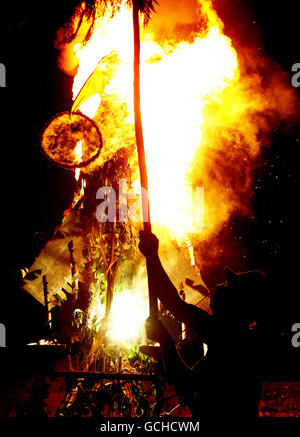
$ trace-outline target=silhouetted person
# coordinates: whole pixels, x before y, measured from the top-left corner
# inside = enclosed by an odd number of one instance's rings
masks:
[[[149,270],[148,274],[156,276],[156,295],[165,307],[179,320],[186,324],[188,329],[197,333],[200,342],[207,344],[208,349],[207,353],[193,369],[185,365],[178,354],[174,343],[168,332],[160,321],[149,318],[146,324],[147,337],[160,342],[164,362],[169,379],[175,386],[177,393],[184,396],[194,417],[215,418],[241,419],[252,420],[257,417],[257,409],[261,391],[261,367],[264,361],[262,357],[264,346],[263,324],[265,307],[263,300],[265,290],[269,288],[268,280],[264,274],[258,271],[254,271],[238,274],[227,268],[225,269],[226,283],[217,286],[215,294],[211,301],[212,315],[201,309],[182,300],[161,264],[158,254],[158,240],[154,234],[148,234],[142,231],[140,235],[140,243],[139,248],[148,261]],[[199,348],[199,344],[194,347]]]

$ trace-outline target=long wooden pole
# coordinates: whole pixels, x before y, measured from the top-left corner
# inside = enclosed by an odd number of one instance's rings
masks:
[[[133,20],[134,42],[134,104],[135,126],[135,130],[137,150],[140,175],[141,187],[142,188],[141,192],[143,216],[143,225],[145,231],[151,233],[151,227],[150,212],[148,192],[148,183],[146,163],[144,145],[142,123],[140,103],[140,36],[139,13],[139,3],[137,0],[133,2]],[[148,283],[149,295],[149,312],[151,317],[156,316],[158,311],[157,306],[157,300],[155,296],[155,278],[149,275],[149,261],[147,260]]]

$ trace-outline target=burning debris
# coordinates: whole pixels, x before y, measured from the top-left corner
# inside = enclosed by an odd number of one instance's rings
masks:
[[[57,164],[70,169],[88,165],[88,163],[96,159],[100,152],[102,145],[102,140],[100,131],[96,124],[90,119],[81,114],[72,113],[71,115],[67,113],[63,113],[58,115],[48,124],[43,133],[42,138],[42,147],[46,155]]]

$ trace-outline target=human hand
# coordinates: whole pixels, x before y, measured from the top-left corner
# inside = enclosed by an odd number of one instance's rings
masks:
[[[157,254],[158,253],[159,241],[156,236],[152,233],[151,233],[144,231],[140,231],[139,236],[140,237],[139,248],[142,254],[147,258]]]
[[[161,321],[156,318],[158,317],[148,317],[145,323],[146,332],[147,336],[149,339],[160,343],[160,344],[164,343],[171,338],[169,333]]]

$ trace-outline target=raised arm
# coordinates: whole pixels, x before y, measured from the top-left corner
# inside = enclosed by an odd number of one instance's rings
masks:
[[[184,302],[179,296],[177,290],[169,278],[164,269],[159,258],[158,253],[159,241],[155,235],[140,231],[140,241],[139,248],[140,250],[147,260],[148,274],[155,277],[155,293],[157,298],[161,301],[165,308],[169,310],[175,317],[184,322],[190,319],[190,310],[189,305]]]
[[[193,323],[204,338],[209,335],[210,326],[210,320],[211,316],[203,310],[185,302],[179,297],[177,290],[171,281],[164,269],[159,258],[158,253],[159,241],[155,235],[140,231],[140,242],[139,246],[140,250],[147,260],[148,270],[149,268],[148,274],[155,276],[156,280],[155,281],[156,288],[155,290],[156,296],[161,301],[165,308],[169,310],[177,319],[189,325]]]

